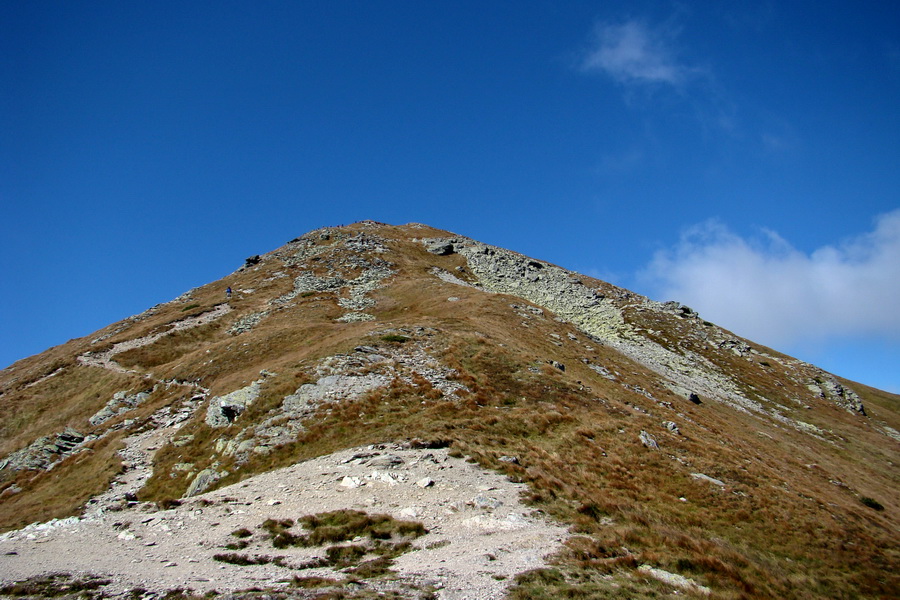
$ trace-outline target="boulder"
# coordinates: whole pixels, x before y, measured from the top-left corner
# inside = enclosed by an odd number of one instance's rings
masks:
[[[259,397],[261,378],[245,387],[224,395],[215,397],[211,400],[207,410],[206,422],[209,426],[218,428],[226,427],[235,421],[243,411]]]
[[[445,255],[449,255],[455,253],[454,245],[450,242],[446,241],[439,241],[428,246],[427,249],[428,252],[433,254],[442,256]]]
[[[658,449],[658,444],[653,436],[643,430],[639,433],[639,438],[642,444],[647,447],[653,449]]]
[[[692,473],[691,476],[693,478],[700,481],[704,481],[720,487],[724,487],[725,483],[720,480],[711,477],[701,473]]]
[[[184,495],[184,497],[191,497],[200,494],[208,488],[223,475],[213,469],[204,469],[195,476]]]

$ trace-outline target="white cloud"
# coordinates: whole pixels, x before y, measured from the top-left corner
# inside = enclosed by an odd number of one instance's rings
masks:
[[[872,232],[859,235],[837,245],[823,247],[808,255],[797,250],[774,232],[766,231],[761,239],[749,240],[738,236],[722,225],[713,221],[694,227],[684,233],[675,248],[658,252],[641,277],[663,299],[675,299],[699,311],[702,317],[730,329],[743,336],[772,346],[813,343],[839,337],[873,336],[885,340],[900,342],[900,209],[878,217]]]
[[[665,83],[677,85],[683,81],[690,70],[676,61],[670,34],[664,30],[654,30],[639,22],[633,20],[620,24],[602,24],[596,28],[593,44],[583,59],[581,66],[584,70],[592,71],[599,70],[624,83]]]

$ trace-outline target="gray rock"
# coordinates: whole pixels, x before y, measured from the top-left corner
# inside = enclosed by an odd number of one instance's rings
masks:
[[[437,242],[427,247],[427,251],[433,254],[438,255],[449,255],[455,253],[455,249],[453,243],[449,242]]]
[[[341,486],[346,488],[353,489],[366,485],[359,477],[344,476],[340,483]]]
[[[3,468],[9,468],[13,470],[49,470],[62,459],[80,450],[83,443],[95,438],[89,438],[68,426],[64,431],[54,435],[40,437],[24,448],[10,454],[4,461]]]
[[[383,455],[372,458],[367,463],[367,465],[372,467],[389,468],[396,467],[404,463],[403,459],[395,455]]]
[[[191,482],[187,490],[184,495],[184,497],[191,497],[200,494],[221,478],[222,474],[213,469],[204,469],[197,474]]]
[[[642,430],[639,435],[639,438],[642,444],[647,447],[653,449],[658,449],[658,444],[654,437],[646,431]]]
[[[648,575],[669,585],[704,595],[711,595],[711,589],[700,585],[690,579],[678,574],[668,572],[645,564],[638,567],[639,571]]]
[[[251,330],[255,327],[266,317],[270,314],[268,310],[263,310],[265,311],[255,312],[240,318],[228,329],[228,334],[237,335]]]
[[[126,391],[116,392],[103,408],[88,419],[91,425],[97,426],[118,415],[123,414],[135,408],[144,402],[151,394],[152,390],[129,395]]]
[[[376,318],[371,314],[359,312],[351,312],[343,315],[335,320],[335,321],[347,323],[372,321]]]
[[[361,376],[343,375],[331,375],[322,377],[314,384],[305,384],[298,388],[295,393],[284,398],[282,405],[284,413],[305,415],[313,408],[326,401],[341,399],[355,399],[367,392],[387,385],[388,381],[385,377],[377,374],[370,374]]]
[[[209,426],[218,428],[227,426],[234,422],[241,413],[258,398],[260,391],[260,384],[262,380],[258,380],[245,387],[222,396],[218,396],[211,399],[207,411],[206,422]]]
[[[666,429],[676,434],[680,434],[680,431],[678,427],[674,422],[670,421],[666,421],[661,424],[666,428]]]
[[[503,502],[493,497],[483,495],[479,495],[472,499],[472,503],[476,508],[487,509],[496,509],[502,506]]]
[[[853,412],[866,416],[865,408],[859,396],[851,389],[842,385],[833,375],[817,369],[815,381],[820,386],[816,386],[814,382],[806,387],[810,389],[818,388],[820,392],[821,397],[828,399],[849,412]]]
[[[701,473],[692,473],[691,477],[697,480],[707,482],[716,485],[720,487],[724,487],[725,483],[720,480],[713,478]]]

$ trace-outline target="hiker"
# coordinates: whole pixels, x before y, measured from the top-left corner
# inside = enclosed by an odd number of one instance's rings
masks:
[[[226,289],[226,290],[225,294],[227,299],[230,299],[232,295],[232,290],[230,286]]]

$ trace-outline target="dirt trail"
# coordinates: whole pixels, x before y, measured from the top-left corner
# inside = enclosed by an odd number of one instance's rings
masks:
[[[138,587],[157,593],[183,586],[201,593],[262,587],[283,589],[294,575],[305,577],[316,575],[340,579],[345,575],[329,569],[298,569],[303,563],[323,554],[323,548],[298,548],[274,549],[258,527],[266,519],[296,519],[303,515],[342,509],[363,510],[371,514],[386,513],[398,519],[421,521],[430,532],[414,541],[414,550],[399,557],[393,567],[405,583],[419,587],[432,586],[441,600],[501,599],[515,574],[544,565],[544,556],[555,551],[568,534],[564,528],[549,522],[520,503],[519,497],[525,486],[448,454],[446,449],[405,449],[395,446],[351,449],[256,476],[234,485],[192,498],[179,507],[164,511],[142,502],[120,511],[93,510],[84,518],[37,524],[0,536],[0,580],[8,582],[57,571],[108,576],[114,581],[103,591],[117,595]],[[252,556],[281,556],[286,567],[273,564],[242,566],[214,561],[213,555],[229,551],[223,547],[237,540],[231,533],[243,527],[253,531],[252,543],[240,553]],[[376,590],[388,583],[373,578],[363,584]],[[142,442],[151,446],[157,441],[149,437]]]
[[[193,328],[213,321],[232,311],[228,303],[217,305],[214,309],[192,317],[188,317],[171,324],[169,328],[161,332],[114,344],[111,348],[101,353],[88,352],[77,357],[77,361],[81,364],[110,370],[115,372],[141,374],[137,371],[126,369],[114,361],[114,356],[125,351],[150,345],[160,339],[177,331]]]

